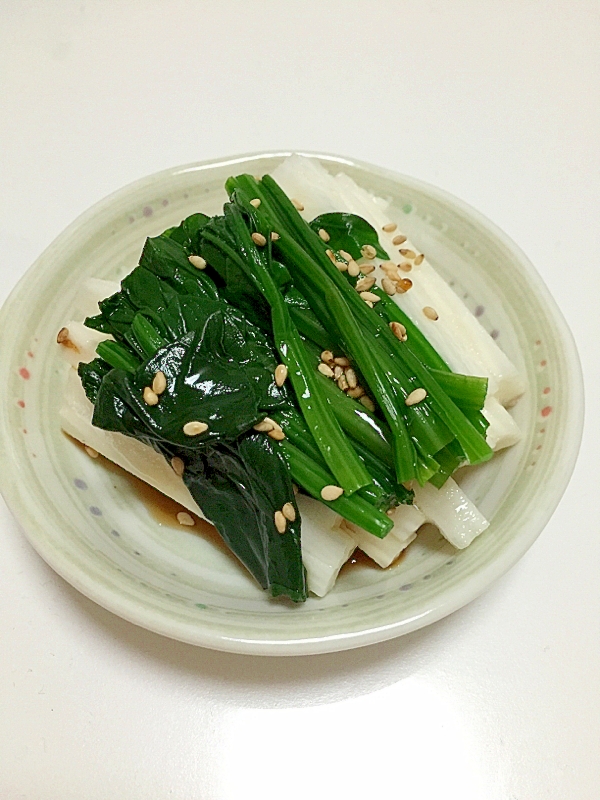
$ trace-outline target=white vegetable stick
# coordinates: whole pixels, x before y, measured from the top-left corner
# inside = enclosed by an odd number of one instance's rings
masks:
[[[443,536],[456,548],[461,549],[466,547],[489,526],[488,522],[453,479],[449,478],[440,490],[428,483],[421,487],[417,485],[413,486],[415,494],[415,503],[427,520],[438,527]]]
[[[495,452],[515,444],[521,439],[521,433],[516,423],[510,414],[498,401],[495,397],[488,395],[486,398],[482,413],[489,423],[486,433],[486,440],[488,444]]]
[[[342,527],[351,537],[359,548],[383,568],[388,567],[411,542],[416,538],[418,529],[426,520],[422,512],[414,505],[401,505],[394,510],[391,516],[394,522],[394,527],[382,540],[351,522],[344,520]]]
[[[413,282],[413,286],[407,293],[394,295],[394,299],[422,332],[454,371],[489,378],[489,394],[494,394],[503,405],[513,404],[524,390],[524,384],[515,367],[454,292],[425,260],[420,265],[414,266],[408,276]],[[272,175],[289,194],[293,190],[305,206],[304,215],[306,219],[333,209],[357,213],[369,221],[378,232],[382,244],[396,263],[406,260],[399,253],[399,247],[421,252],[409,240],[396,247],[391,241],[400,231],[385,233],[382,226],[392,221],[386,213],[387,203],[361,188],[344,173],[333,177],[315,161],[294,155],[276,169]],[[439,313],[439,319],[434,322],[421,313],[424,306],[431,306]],[[372,274],[380,279],[385,276],[380,270]]]
[[[72,320],[65,325],[68,332],[68,336],[61,344],[61,352],[63,356],[72,366],[76,368],[80,362],[88,363],[96,357],[96,348],[100,342],[114,338],[110,335],[88,328],[80,322]]]

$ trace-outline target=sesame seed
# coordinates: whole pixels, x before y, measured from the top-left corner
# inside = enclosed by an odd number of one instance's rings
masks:
[[[206,423],[198,421],[190,421],[183,426],[183,431],[185,435],[190,436],[196,436],[202,434],[208,430],[208,426]]]
[[[252,233],[251,237],[253,241],[257,246],[261,246],[261,247],[266,245],[266,239],[262,234],[258,232],[253,232],[255,233]]]
[[[365,302],[370,309],[374,308],[374,303],[368,300],[365,301]]]
[[[400,341],[407,341],[407,332],[405,326],[400,323],[396,321],[389,322],[389,326],[393,333],[396,338]]]
[[[348,385],[348,389],[355,389],[358,384],[357,377],[355,371],[350,367],[345,370],[345,375]]]
[[[325,229],[321,228],[318,232],[319,237],[325,242],[329,242],[330,238],[329,234]]]
[[[400,293],[405,293],[411,288],[413,284],[411,280],[407,278],[403,278],[396,284],[397,291]]]
[[[268,432],[267,435],[271,438],[278,441],[281,441],[286,438],[284,432],[279,428],[278,430],[277,428]]]
[[[334,360],[334,356],[332,351],[326,350],[322,352],[320,356],[322,361],[326,363],[331,362]]]
[[[69,336],[69,332],[68,328],[64,327],[59,330],[56,339],[57,344],[62,344],[68,340]]]
[[[196,255],[190,255],[187,260],[196,268],[202,270],[206,268],[207,264],[206,260],[200,256]]]
[[[260,206],[261,202],[262,201],[258,198],[253,198],[255,199],[250,200],[250,204],[255,208],[257,208]]]
[[[339,253],[342,257],[343,258],[348,262],[352,261],[353,259],[351,254],[344,250],[340,250]]]
[[[375,266],[372,264],[361,264],[363,265],[359,265],[359,269],[362,274],[367,275],[371,273],[375,270]]]
[[[335,365],[334,370],[334,379],[337,381],[344,373],[344,371],[342,367],[338,365]]]
[[[324,363],[320,363],[318,366],[318,371],[325,376],[329,378],[334,378],[334,371],[328,365]]]
[[[270,235],[271,240],[272,242],[276,241],[280,239],[280,235],[277,232],[273,231],[272,231]]]
[[[165,391],[167,384],[166,377],[162,371],[158,371],[155,375],[152,384],[152,390],[156,395],[160,395]]]
[[[426,398],[427,394],[426,390],[423,388],[417,388],[408,395],[405,400],[405,404],[408,406],[412,406],[422,401]]]
[[[418,266],[419,265],[422,263],[425,257],[422,253],[418,255],[417,256],[414,261],[414,264]]]
[[[403,262],[398,265],[401,270],[405,272],[410,272],[412,269],[412,264],[409,262]]]
[[[406,258],[411,260],[416,258],[416,252],[410,249],[400,249],[399,251],[401,255],[402,255]]]
[[[360,292],[360,298],[364,300],[373,303],[379,302],[380,298],[379,296],[371,292],[367,291],[362,291],[364,292]]]
[[[294,198],[291,198],[291,201],[295,208],[300,212],[304,210],[304,206],[301,202]]]
[[[382,226],[382,230],[385,232],[390,233],[396,230],[398,224],[394,223],[388,223]]]
[[[345,374],[342,374],[337,380],[337,384],[341,391],[346,391],[349,387]]]
[[[177,513],[176,518],[180,525],[187,526],[191,527],[195,525],[195,522],[192,516],[186,512],[182,511]]]
[[[427,306],[422,309],[424,315],[429,319],[435,321],[440,317],[437,312],[433,307]]]
[[[396,292],[396,287],[393,281],[387,277],[382,280],[382,287],[388,295],[393,296]]]
[[[274,429],[274,426],[271,420],[266,420],[266,419],[259,422],[254,425],[253,429],[259,432],[268,432]]]
[[[283,364],[279,364],[275,370],[275,382],[278,387],[282,387],[288,375],[288,370],[287,366]]]
[[[353,260],[351,260],[348,265],[348,274],[352,277],[356,277],[358,276],[360,272],[360,268],[357,263]]]
[[[402,235],[397,235],[392,239],[392,243],[395,245],[399,245],[404,243],[407,239],[407,237]]]
[[[336,261],[335,260],[335,265],[340,272],[344,272],[348,270],[348,264],[344,262]]]
[[[88,456],[94,459],[98,458],[99,456],[99,452],[95,449],[90,446],[86,445],[85,445],[84,449]]]
[[[175,456],[171,460],[171,465],[173,470],[177,475],[181,477],[184,473],[185,465],[181,458]]]
[[[359,398],[359,402],[366,408],[370,411],[375,411],[375,405],[371,398],[370,399],[367,395],[363,395]]]
[[[344,492],[343,488],[335,485],[326,485],[321,491],[321,496],[323,500],[328,501],[333,501],[339,498]]]
[[[376,249],[372,245],[366,244],[361,247],[361,253],[364,258],[372,260],[376,257],[377,253]]]
[[[144,388],[143,395],[144,402],[148,405],[153,406],[157,405],[159,401],[158,395],[148,386]]]
[[[287,520],[291,522],[295,521],[296,517],[296,511],[294,505],[290,502],[286,502],[282,508],[282,514]]]
[[[336,364],[342,367],[346,367],[350,366],[350,362],[348,358],[346,357],[336,357],[334,360],[335,364]]]
[[[274,523],[277,530],[280,534],[284,534],[287,526],[287,520],[282,511],[278,510],[274,512]]]
[[[355,288],[357,292],[365,291],[369,290],[376,282],[374,277],[363,277],[356,282]]]
[[[365,394],[364,389],[360,386],[355,387],[357,388],[350,388],[348,392],[346,393],[351,397],[357,399],[361,397]]]

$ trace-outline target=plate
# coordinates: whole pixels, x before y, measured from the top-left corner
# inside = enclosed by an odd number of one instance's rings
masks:
[[[575,345],[563,317],[533,266],[513,242],[478,212],[439,189],[371,165],[334,156],[303,154],[319,160],[329,171],[343,171],[367,189],[392,201],[391,215],[451,284],[528,380],[528,391],[513,411],[524,435],[520,444],[462,476],[463,487],[491,521],[489,529],[464,551],[454,551],[434,530],[421,535],[396,565],[384,571],[360,563],[344,568],[334,590],[323,599],[312,598],[299,607],[269,599],[229,554],[194,532],[158,524],[144,500],[125,477],[91,459],[61,432],[58,418],[65,368],[55,343],[56,332],[73,314],[78,283],[89,277],[119,279],[136,265],[145,237],[156,235],[194,211],[217,214],[225,199],[224,182],[230,174],[271,172],[289,153],[244,155],[162,171],[126,187],[92,207],[65,230],[23,277],[0,312],[2,399],[0,406],[0,490],[32,545],[53,569],[89,598],[129,621],[172,638],[218,650],[267,655],[292,655],[342,650],[385,640],[428,625],[471,601],[520,558],[544,528],[567,485],[579,448],[583,418],[582,379]]]

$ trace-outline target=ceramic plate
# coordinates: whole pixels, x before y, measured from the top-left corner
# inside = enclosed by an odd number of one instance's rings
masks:
[[[37,552],[67,581],[103,607],[141,626],[179,640],[216,649],[257,654],[289,655],[342,650],[388,639],[432,623],[472,600],[522,556],[545,526],[568,483],[579,447],[583,415],[581,375],[576,349],[565,322],[539,276],[522,252],[497,228],[470,207],[436,188],[370,165],[329,156],[310,155],[331,171],[344,171],[364,187],[392,201],[391,215],[440,271],[527,378],[528,390],[513,412],[523,432],[522,443],[462,477],[463,487],[491,521],[490,528],[464,551],[455,551],[434,532],[419,537],[396,566],[383,571],[360,563],[344,569],[333,592],[323,599],[312,598],[298,607],[270,600],[237,563],[211,540],[191,531],[158,524],[143,498],[125,477],[91,459],[60,431],[58,416],[65,370],[54,340],[59,327],[73,316],[78,283],[91,276],[117,280],[136,265],[145,237],[157,234],[194,211],[217,213],[225,200],[224,181],[233,172],[265,173],[274,169],[288,153],[243,156],[164,171],[134,183],[100,202],[69,226],[28,271],[3,307],[0,318],[2,393],[0,416],[2,494]]]

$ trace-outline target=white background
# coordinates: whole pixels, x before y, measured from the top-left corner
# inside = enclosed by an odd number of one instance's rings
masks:
[[[405,172],[446,189],[476,207],[506,231],[529,255],[559,303],[580,347],[589,398],[586,430],[576,473],[550,524],[520,563],[476,602],[446,620],[402,639],[343,654],[287,659],[262,659],[215,653],[163,639],[118,619],[84,598],[49,570],[28,544],[4,505],[0,505],[0,799],[5,800],[163,800],[236,800],[241,797],[326,798],[398,797],[422,800],[596,800],[600,795],[600,538],[598,504],[599,280],[600,3],[579,1],[481,0],[378,2],[115,0],[90,2],[2,0],[0,10],[0,301],[37,256],[74,217],[108,193],[146,174],[178,164],[249,151],[291,148],[339,153]]]

